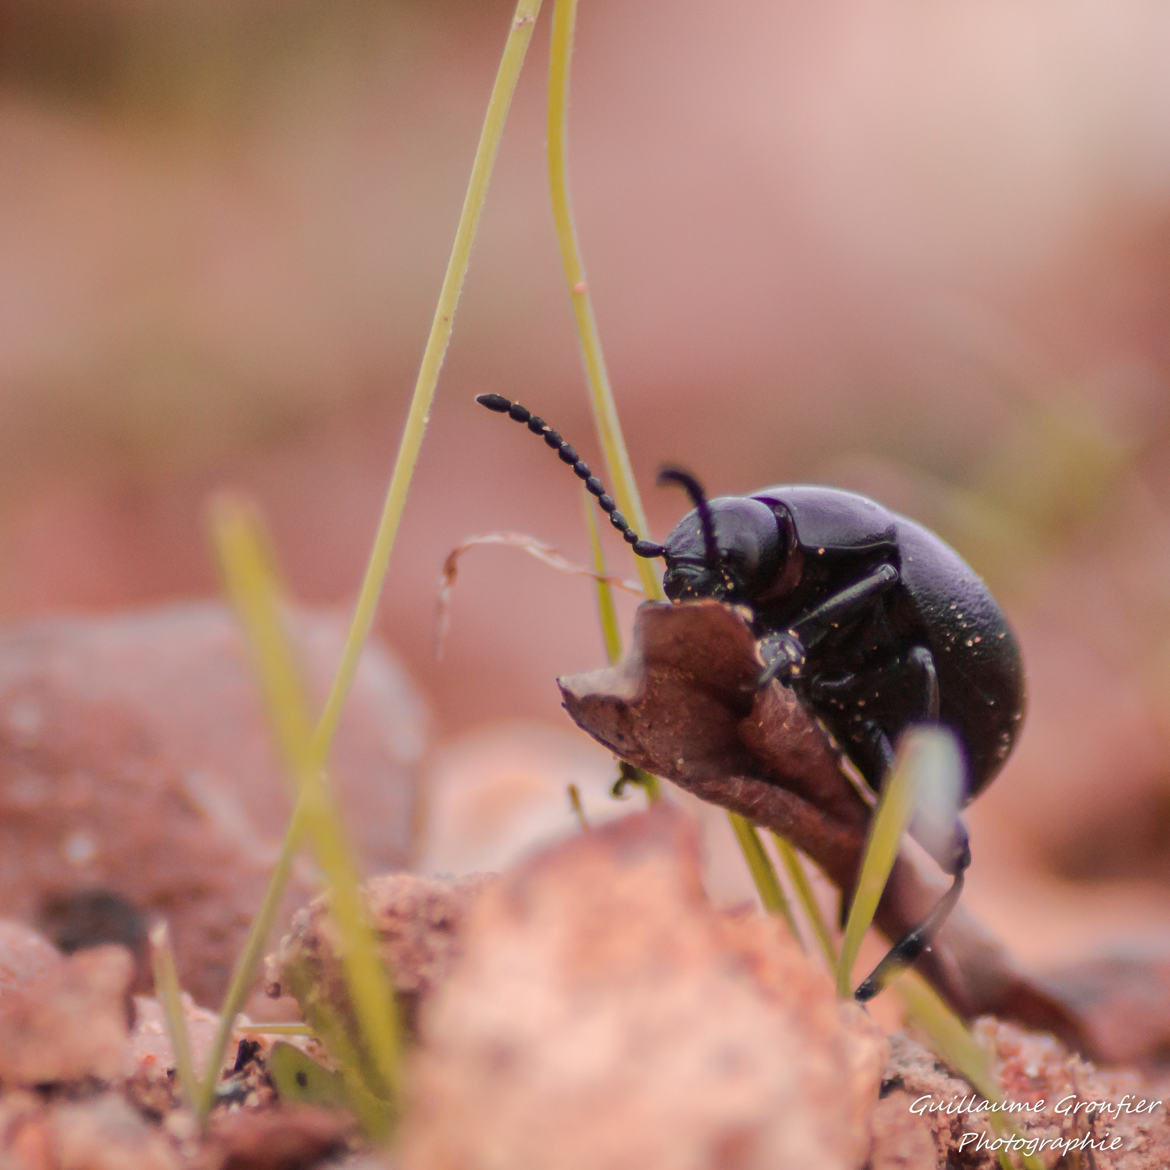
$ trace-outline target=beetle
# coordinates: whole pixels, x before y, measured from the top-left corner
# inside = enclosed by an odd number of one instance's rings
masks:
[[[1004,614],[984,583],[957,553],[932,531],[860,494],[818,485],[780,485],[742,496],[707,498],[695,478],[679,468],[665,468],[659,479],[684,487],[694,506],[660,545],[637,535],[576,451],[540,417],[501,395],[479,395],[479,404],[525,424],[569,464],[638,556],[665,560],[664,591],[672,601],[708,598],[747,608],[763,665],[758,686],[779,678],[826,728],[874,793],[880,790],[902,731],[916,723],[940,724],[954,732],[967,760],[963,805],[984,789],[1002,767],[1016,741],[1024,713],[1024,675],[1018,644]],[[925,845],[954,884],[935,912],[890,953],[895,963],[914,961],[957,899],[971,857],[966,832],[957,817],[950,841]],[[857,993],[864,999],[875,993],[874,974]]]

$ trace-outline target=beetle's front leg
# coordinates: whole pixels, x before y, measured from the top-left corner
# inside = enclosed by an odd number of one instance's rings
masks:
[[[758,651],[766,667],[756,681],[756,689],[761,689],[777,678],[786,683],[801,673],[807,658],[807,653],[803,642],[793,629],[771,633],[759,640]]]
[[[900,580],[897,568],[888,562],[878,565],[860,579],[826,599],[813,609],[804,614],[785,630],[766,635],[761,641],[760,650],[766,665],[757,682],[760,689],[779,676],[785,682],[800,673],[809,652],[830,630],[850,621],[872,606],[875,600]]]

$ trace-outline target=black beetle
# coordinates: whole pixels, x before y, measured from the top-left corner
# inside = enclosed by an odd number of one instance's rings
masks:
[[[1017,644],[1001,610],[981,580],[953,550],[929,530],[863,496],[824,486],[782,485],[743,496],[700,501],[666,539],[664,590],[672,600],[709,597],[749,607],[766,666],[761,682],[780,676],[821,720],[875,790],[880,786],[899,734],[911,723],[939,723],[954,730],[967,754],[968,800],[993,778],[1012,749],[1023,714],[1023,671]]]
[[[954,731],[967,757],[965,804],[991,781],[1014,746],[1024,711],[1023,671],[1018,646],[1002,611],[979,577],[945,542],[924,527],[859,494],[824,486],[782,485],[744,496],[706,499],[697,481],[685,471],[667,468],[659,478],[684,486],[695,505],[661,545],[639,538],[577,453],[541,419],[499,395],[487,394],[476,401],[529,426],[570,465],[638,556],[665,559],[664,591],[672,601],[710,597],[748,608],[764,665],[759,685],[779,677],[826,727],[875,793],[880,788],[901,732],[914,723],[938,723]],[[957,822],[952,841],[930,849],[939,865],[956,879],[951,891],[927,924],[895,947],[897,960],[912,961],[954,903],[970,858],[965,829]],[[878,989],[867,980],[858,996],[866,999]]]

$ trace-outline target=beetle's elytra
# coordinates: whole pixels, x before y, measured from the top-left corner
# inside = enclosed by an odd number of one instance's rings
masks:
[[[760,683],[778,678],[793,689],[807,709],[820,719],[874,790],[880,789],[901,732],[914,723],[940,723],[953,731],[965,751],[968,801],[996,775],[1015,743],[1024,711],[1023,670],[1017,642],[998,604],[975,572],[938,535],[864,496],[821,485],[780,485],[745,496],[706,499],[693,476],[673,468],[661,476],[686,488],[694,506],[660,545],[635,535],[600,482],[560,435],[526,408],[498,395],[481,395],[477,402],[527,425],[569,464],[638,556],[665,560],[664,590],[673,601],[711,597],[749,608],[765,668]],[[952,903],[969,859],[965,830],[957,823],[952,843],[932,851],[941,866],[956,877]]]

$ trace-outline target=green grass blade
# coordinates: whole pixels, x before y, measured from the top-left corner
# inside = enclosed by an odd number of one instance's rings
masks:
[[[361,653],[371,628],[418,456],[470,260],[470,256],[505,123],[542,0],[518,0],[488,104],[448,264],[446,268],[389,485],[341,660],[313,738],[313,756],[324,766]]]
[[[596,596],[603,637],[608,661],[612,664],[620,660],[622,653],[622,645],[612,587],[607,577],[603,547],[601,543],[594,498],[587,493],[582,493],[586,526],[590,538],[591,556],[596,578]]]
[[[287,1035],[308,1037],[312,1035],[311,1030],[306,1023],[297,1021],[284,1023],[266,1022],[259,1024],[253,1024],[240,1028],[241,1032],[248,1036],[282,1036]]]
[[[567,120],[572,52],[578,0],[556,0],[550,44],[549,91],[547,114],[548,174],[554,222],[578,333],[596,423],[617,503],[639,535],[648,537],[648,527],[622,433],[592,305],[569,197],[567,154]],[[777,906],[776,895],[787,905],[774,870],[753,829],[734,813],[728,816],[762,900]],[[635,559],[647,599],[662,600],[664,596],[654,565],[644,557]],[[651,778],[654,788],[647,787],[651,799],[658,798],[657,778]]]
[[[923,794],[934,785],[945,791],[952,786],[953,774],[959,766],[953,737],[942,728],[922,727],[910,730],[903,737],[896,760],[885,782],[871,823],[869,835],[845,929],[837,971],[838,992],[845,997],[851,993],[852,970],[863,939],[870,925],[899,849],[901,839]]]
[[[550,46],[549,91],[547,114],[548,176],[555,227],[581,346],[595,420],[617,503],[639,535],[647,537],[647,525],[621,430],[590,297],[572,213],[567,172],[567,116],[571,59],[577,5],[575,0],[556,0]],[[660,599],[664,596],[652,563],[644,558],[635,558],[647,598]]]
[[[579,786],[570,782],[567,786],[567,793],[571,809],[582,831],[588,831],[590,827],[581,796]]]
[[[804,915],[811,927],[831,970],[836,970],[837,957],[831,931],[817,902],[800,857],[796,849],[780,834],[773,832],[772,836],[775,847],[791,882]]]
[[[241,952],[237,957],[227,991],[220,1009],[219,1019],[195,1106],[196,1115],[202,1121],[206,1119],[214,1100],[215,1083],[224,1062],[237,1017],[247,999],[269,938],[275,925],[281,902],[307,827],[308,803],[303,796],[298,798],[277,859]]]
[[[288,1042],[281,1041],[273,1045],[266,1062],[267,1071],[278,1094],[287,1103],[336,1107],[348,1104],[349,1095],[339,1073],[325,1067]]]
[[[927,1036],[931,1050],[964,1079],[986,1100],[996,1102],[1002,1100],[1003,1095],[991,1069],[987,1054],[966,1026],[944,1002],[935,990],[917,973],[909,971],[900,979],[897,990],[914,1022]],[[988,1118],[998,1135],[1024,1138],[1023,1134],[1015,1125],[1010,1114],[992,1112]],[[1038,1156],[1021,1153],[1022,1163],[1030,1170],[1044,1170],[1044,1163]],[[1003,1170],[1011,1170],[1011,1161],[1007,1152],[1001,1150],[997,1152]]]
[[[312,756],[324,765],[373,620],[422,439],[470,259],[470,253],[502,135],[503,128],[542,0],[518,0],[486,111],[464,202],[389,486],[339,665],[312,740]],[[260,911],[237,963],[223,1008],[208,1083],[201,1087],[201,1117],[210,1109],[212,1084],[268,934],[307,824],[301,798],[288,829],[279,861],[271,876]]]
[[[201,1087],[195,1073],[185,1010],[183,1006],[177,969],[166,923],[160,922],[149,930],[149,947],[156,994],[162,1006],[173,1050],[177,1077],[181,1093],[188,1105],[194,1108],[201,1095]],[[214,1071],[210,1078],[214,1085]]]
[[[745,858],[762,904],[768,913],[778,915],[785,919],[793,936],[799,941],[800,935],[789,903],[769,858],[764,849],[755,826],[740,814],[729,811],[728,819]]]
[[[346,1016],[329,1002],[311,993],[305,970],[292,974],[289,985],[293,995],[302,1005],[313,1034],[324,1047],[338,1070],[332,1085],[343,1093],[347,1105],[357,1118],[368,1137],[379,1138],[387,1137],[393,1117],[393,1107],[377,1089],[376,1076],[371,1075],[368,1047],[364,1042],[365,1038],[354,1035]]]
[[[608,661],[615,663],[620,660],[622,652],[621,638],[613,596],[613,589],[608,576],[592,496],[583,493],[584,499],[586,526],[590,537],[592,559],[596,578],[597,600],[601,625]],[[641,769],[634,769],[634,779],[645,792],[649,804],[653,804],[661,798],[661,785],[657,777]]]
[[[226,586],[245,632],[264,699],[287,772],[294,779],[307,830],[331,894],[331,911],[340,935],[339,949],[351,1005],[373,1070],[366,1086],[373,1096],[389,1103],[399,1100],[401,1086],[401,1039],[393,986],[381,961],[360,890],[360,871],[315,751],[306,697],[301,690],[297,666],[279,619],[275,574],[270,567],[254,510],[239,501],[219,500],[213,517],[213,529]],[[383,1125],[377,1127],[383,1134],[390,1121],[388,1110]]]

